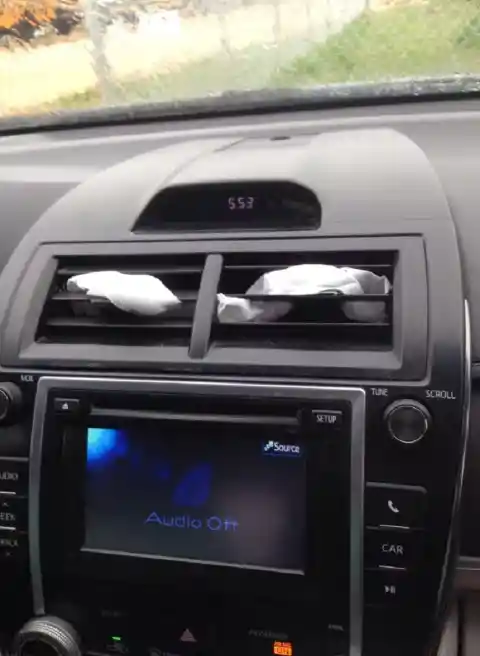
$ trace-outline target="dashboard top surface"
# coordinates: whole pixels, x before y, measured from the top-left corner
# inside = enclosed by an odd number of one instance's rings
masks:
[[[4,267],[15,247],[33,224],[50,206],[67,192],[101,171],[137,155],[192,140],[217,139],[232,142],[245,137],[268,138],[282,136],[308,136],[335,131],[371,128],[392,128],[406,135],[424,151],[442,186],[455,222],[463,261],[464,284],[470,307],[472,326],[472,357],[474,373],[480,360],[480,266],[476,246],[480,233],[477,213],[480,197],[478,182],[478,156],[480,145],[480,102],[472,100],[460,102],[452,101],[333,110],[296,112],[266,116],[235,117],[172,122],[65,130],[5,136],[0,142],[0,200],[3,218],[0,245],[0,268]],[[386,216],[385,221],[392,232],[391,217]],[[354,222],[354,217],[348,217],[348,222]]]

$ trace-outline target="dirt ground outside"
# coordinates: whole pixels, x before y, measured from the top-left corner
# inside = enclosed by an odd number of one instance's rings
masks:
[[[180,68],[186,64],[214,56],[224,60],[228,68],[229,51],[240,52],[253,45],[277,49],[281,54],[282,44],[297,39],[309,43],[324,39],[327,35],[340,29],[366,8],[367,0],[284,0],[279,3],[252,5],[235,9],[225,14],[182,18],[175,12],[162,13],[141,24],[135,32],[115,25],[107,33],[105,51],[114,76],[119,80],[147,76]],[[0,52],[0,114],[34,111],[37,107],[66,96],[87,91],[97,85],[89,39],[39,46],[31,51],[22,49]]]

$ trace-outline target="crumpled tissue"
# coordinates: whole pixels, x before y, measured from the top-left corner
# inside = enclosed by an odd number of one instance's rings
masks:
[[[156,277],[144,274],[127,274],[116,271],[99,271],[74,276],[68,279],[66,287],[69,292],[84,292],[87,298],[96,299],[100,298],[108,301],[121,310],[139,315],[156,316],[181,303],[179,299]]]
[[[286,296],[300,296],[326,294],[348,295],[376,294],[388,294],[391,286],[387,278],[366,270],[318,264],[306,264],[288,267],[284,269],[271,271],[263,275],[246,291],[245,295]],[[292,308],[294,304],[286,300],[258,301],[218,294],[217,318],[221,323],[242,322],[272,322],[285,316]],[[346,316],[355,321],[377,323],[385,319],[385,303],[374,301],[356,301],[344,302],[342,308]]]

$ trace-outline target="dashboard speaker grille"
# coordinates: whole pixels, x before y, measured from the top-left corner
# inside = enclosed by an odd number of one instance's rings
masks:
[[[212,332],[214,346],[230,346],[258,348],[281,348],[311,350],[384,350],[393,347],[393,293],[383,294],[364,294],[357,296],[347,296],[329,293],[317,295],[291,296],[258,296],[245,295],[245,291],[261,276],[267,272],[301,264],[323,264],[367,270],[376,274],[387,277],[393,287],[396,255],[395,251],[339,252],[310,252],[291,253],[243,253],[224,255],[224,265],[218,290],[225,295],[266,303],[286,301],[291,305],[290,312],[275,321],[236,322],[222,323],[215,321]],[[361,315],[361,305],[367,303],[381,304],[384,309],[382,320],[373,322],[349,319],[345,312],[346,303],[353,302]]]
[[[44,343],[60,343],[157,346],[162,345],[189,345],[190,337],[197,298],[205,258],[202,254],[168,256],[76,257],[59,259],[56,271],[36,332],[36,341]],[[101,299],[89,299],[82,293],[73,293],[66,290],[67,280],[73,275],[104,270],[135,274],[149,274],[158,278],[182,301],[181,305],[155,317],[135,315],[118,309],[109,302]]]

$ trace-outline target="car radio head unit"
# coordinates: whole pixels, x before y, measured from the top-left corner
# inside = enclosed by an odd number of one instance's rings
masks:
[[[39,383],[33,429],[30,480],[30,554],[35,610],[42,613],[47,600],[68,591],[89,589],[91,595],[101,580],[124,585],[136,583],[181,586],[192,594],[218,594],[227,589],[245,597],[263,597],[300,604],[315,601],[319,609],[329,608],[332,615],[358,642],[361,629],[359,620],[352,634],[351,618],[361,618],[362,581],[364,393],[362,389],[307,386],[94,379],[43,378]],[[59,538],[52,542],[52,530]]]
[[[216,420],[199,423],[187,418],[179,420],[132,421],[115,424],[89,426],[86,430],[86,448],[84,490],[84,548],[93,552],[112,553],[252,568],[283,572],[302,573],[305,567],[304,554],[306,499],[306,455],[305,440],[293,430],[279,426],[265,426],[249,435],[244,424],[225,424]]]

